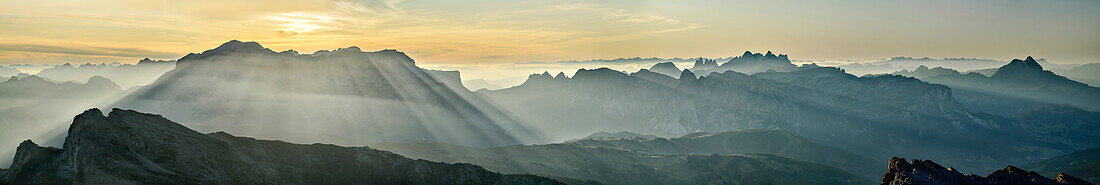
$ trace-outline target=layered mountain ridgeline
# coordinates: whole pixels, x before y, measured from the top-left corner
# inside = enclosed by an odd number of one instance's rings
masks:
[[[1091,64],[1086,64],[1067,70],[1064,74],[1067,78],[1084,83],[1088,84],[1095,87],[1100,86],[1100,63],[1089,63]]]
[[[22,78],[12,77],[8,80],[0,83],[0,158],[0,165],[6,165],[10,163],[10,157],[13,153],[19,141],[31,138],[48,141],[64,133],[65,125],[72,121],[67,118],[89,108],[109,104],[126,94],[119,86],[110,80],[97,76],[86,79],[87,83],[80,84],[73,82],[52,82],[34,75],[30,75]]]
[[[939,68],[928,69],[920,68],[911,72],[901,72],[897,74],[916,77],[928,82],[950,86],[954,90],[956,99],[970,110],[977,112],[983,112],[1011,117],[1046,104],[1067,104],[1091,111],[1100,111],[1100,88],[1092,87],[1082,83],[1065,78],[1043,68],[1035,59],[1029,57],[1023,60],[1015,59],[1011,62],[999,68],[992,74],[988,76],[977,73],[969,73],[963,74],[951,69]]]
[[[881,172],[880,165],[872,160],[853,153],[827,146],[821,145],[783,130],[754,129],[742,131],[714,133],[694,133],[676,138],[658,138],[654,136],[627,132],[609,133],[603,134],[599,133],[580,139],[566,142],[591,147],[617,148],[632,151],[657,154],[721,154],[725,155],[740,154],[767,154],[827,165],[869,178],[876,178]]]
[[[93,76],[100,76],[105,77],[114,81],[124,88],[129,88],[149,84],[155,81],[161,75],[175,67],[175,61],[169,60],[153,60],[146,58],[135,64],[122,64],[118,65],[98,64],[92,64],[88,63],[77,66],[68,63],[54,67],[44,69],[35,75],[49,79],[59,81],[77,81],[81,82]]]
[[[0,66],[0,77],[8,77],[15,76],[21,73],[20,71],[14,68],[4,67],[6,66]],[[1,80],[7,80],[5,79],[0,79]]]
[[[511,118],[462,87],[458,72],[422,70],[404,53],[393,50],[363,52],[357,47],[342,48],[334,51],[323,50],[312,54],[299,54],[293,50],[274,52],[254,42],[230,41],[214,49],[187,55],[177,61],[177,67],[150,85],[142,88],[113,106],[158,113],[200,131],[226,131],[247,136],[271,138],[296,142],[320,142],[347,145],[363,145],[379,142],[396,142],[427,139],[469,146],[501,146],[538,141],[542,137],[528,130]]]
[[[686,69],[672,86],[641,76],[645,71],[629,75],[609,69],[580,70],[571,78],[532,78],[520,86],[499,90],[478,92],[558,141],[584,137],[576,134],[591,130],[623,130],[668,137],[694,132],[719,132],[761,128],[787,130],[816,142],[850,151],[860,151],[859,155],[884,160],[896,155],[910,155],[943,159],[951,164],[973,170],[988,172],[1007,164],[1021,164],[1078,150],[1078,146],[1095,145],[1094,140],[1039,139],[1036,133],[1029,130],[1006,132],[1006,128],[1015,128],[1012,121],[1002,122],[989,119],[1012,119],[972,113],[955,99],[952,90],[946,86],[926,83],[914,78],[892,75],[856,77],[836,68],[807,65],[788,72],[764,72],[751,75],[730,71],[700,77]]]
[[[754,131],[692,135],[674,139],[633,137],[615,139],[597,138],[580,139],[563,143],[542,145],[522,145],[482,149],[429,142],[385,143],[374,146],[379,149],[390,151],[409,157],[437,161],[471,163],[502,173],[526,173],[555,178],[571,184],[601,183],[606,184],[869,184],[869,180],[877,177],[859,176],[823,164],[837,165],[844,164],[844,168],[853,169],[858,168],[879,169],[873,166],[866,166],[868,161],[846,152],[814,144],[781,131],[760,130]],[[823,160],[818,161],[802,159],[796,160],[788,157],[802,156]],[[632,133],[619,133],[618,135],[639,135]],[[876,170],[875,175],[880,175],[882,171]]]
[[[601,140],[612,140],[623,139],[638,138],[643,139],[656,138],[660,138],[654,135],[642,134],[627,131],[613,132],[615,133],[601,131],[601,132],[594,133],[578,140],[592,139]],[[573,141],[575,140],[570,140]]]
[[[916,68],[920,66],[938,67],[954,69],[965,71],[993,68],[1006,64],[1005,62],[987,59],[971,58],[950,58],[934,59],[927,57],[920,58],[906,57],[895,57],[879,61],[865,62],[856,62],[838,65],[837,67],[844,69],[850,73],[858,75],[875,74],[881,74]]]
[[[501,175],[470,164],[448,164],[407,158],[388,152],[362,147],[343,147],[326,144],[306,145],[233,136],[224,132],[202,134],[159,116],[127,110],[113,109],[107,117],[97,109],[91,109],[74,118],[62,149],[40,146],[28,140],[20,144],[15,161],[9,169],[0,172],[0,184],[562,184],[550,179],[528,175]]]
[[[1089,182],[1063,173],[1058,173],[1055,179],[1051,179],[1043,176],[1038,173],[1021,169],[1013,166],[1008,166],[1000,170],[995,171],[984,177],[971,174],[965,175],[952,168],[945,168],[931,161],[913,159],[911,164],[903,159],[894,157],[889,161],[889,168],[882,181],[882,185],[939,185],[943,184],[962,185],[1093,185]]]
[[[797,67],[788,59],[787,55],[776,55],[769,51],[766,54],[754,53],[746,51],[742,56],[735,57],[720,65],[714,67],[717,63],[711,60],[700,59],[696,61],[696,66],[691,69],[692,71],[701,76],[704,76],[714,72],[734,71],[747,74],[752,74],[761,72],[774,71],[783,72],[792,71]],[[673,76],[677,75],[669,75]]]
[[[1053,158],[1038,162],[1026,165],[1025,167],[1036,171],[1043,175],[1052,176],[1062,172],[1073,175],[1082,179],[1095,183],[1100,182],[1100,146]]]

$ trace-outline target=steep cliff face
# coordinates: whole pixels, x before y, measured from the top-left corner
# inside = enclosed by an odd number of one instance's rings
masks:
[[[63,149],[41,147],[27,140],[21,144],[11,168],[0,173],[0,184],[366,184],[561,184],[555,181],[540,177],[521,175],[503,175],[487,171],[478,166],[467,164],[448,164],[410,159],[391,153],[363,147],[343,147],[325,144],[305,145],[232,136],[223,132],[202,134],[170,121],[160,116],[127,110],[113,109],[108,117],[97,109],[91,109],[77,116],[70,127]]]
[[[1091,183],[1063,173],[1059,173],[1055,179],[1049,179],[1035,172],[1025,170],[1012,166],[1008,166],[1003,169],[995,171],[984,177],[971,174],[965,175],[952,168],[945,168],[931,161],[914,159],[911,164],[904,159],[895,157],[890,160],[888,171],[884,176],[882,181],[882,185],[945,185],[949,184],[954,185],[1091,185]]]

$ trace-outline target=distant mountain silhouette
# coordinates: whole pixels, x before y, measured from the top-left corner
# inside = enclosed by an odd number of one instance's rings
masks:
[[[746,52],[742,56],[734,58],[718,67],[714,72],[734,71],[747,74],[752,74],[771,71],[782,72],[793,71],[797,67],[788,59],[787,55],[779,54],[781,55],[776,55],[769,51],[765,54]]]
[[[889,73],[902,70],[910,70],[922,66],[926,66],[930,68],[935,68],[937,67],[967,71],[992,68],[1002,66],[1006,62],[987,59],[973,58],[949,58],[935,59],[927,57],[918,58],[910,57],[893,57],[888,59],[866,62],[850,62],[846,64],[841,64],[836,66],[856,75],[878,74]]]
[[[226,131],[248,136],[270,138],[298,142],[321,142],[348,145],[362,145],[379,142],[393,142],[425,139],[469,146],[498,146],[534,142],[542,138],[469,91],[462,85],[457,71],[443,71],[427,70],[417,67],[412,59],[403,53],[393,50],[365,52],[356,47],[343,48],[332,51],[319,51],[312,54],[299,54],[293,51],[274,52],[254,42],[243,42],[234,40],[204,52],[188,54],[177,61],[177,67],[164,75],[154,83],[140,89],[113,106],[158,113],[201,131]]]
[[[1067,71],[1064,75],[1068,78],[1081,82],[1088,84],[1091,86],[1096,87],[1100,86],[1100,63],[1090,63],[1075,67]]]
[[[551,179],[527,175],[500,175],[471,164],[451,164],[409,159],[392,153],[364,147],[343,147],[326,144],[306,145],[233,136],[224,132],[202,134],[157,115],[140,113],[135,111],[115,109],[106,117],[99,109],[90,109],[74,118],[64,143],[64,148],[42,147],[28,140],[20,144],[13,164],[9,169],[0,171],[0,184],[502,184],[562,184]]]
[[[955,90],[947,86],[928,83],[914,78],[892,75],[853,76],[837,68],[806,65],[787,72],[762,72],[748,75],[734,71],[729,71],[701,76],[693,70],[684,70],[672,86],[669,78],[654,78],[645,70],[630,74],[604,68],[578,70],[573,78],[552,80],[536,75],[520,86],[492,91],[478,91],[482,95],[558,141],[585,136],[576,134],[591,130],[621,130],[667,137],[696,132],[720,132],[750,129],[782,129],[826,145],[852,151],[869,158],[883,160],[896,155],[916,155],[938,158],[952,164],[980,171],[992,171],[1006,164],[1021,164],[1078,150],[1095,142],[1088,140],[1091,136],[1058,135],[1046,136],[1046,131],[1021,129],[1030,122],[1022,122],[1015,118],[973,112],[957,99]],[[1068,127],[1054,130],[1067,131]],[[1079,132],[1098,131],[1083,129]],[[1003,151],[994,154],[987,151]]]
[[[649,69],[649,71],[655,72],[660,74],[667,75],[671,77],[675,77],[678,76],[681,72],[681,70],[675,66],[676,65],[670,62],[664,62],[662,63],[658,63]]]
[[[4,67],[6,66],[0,66],[0,77],[9,77],[19,75],[17,74],[21,73],[20,71],[14,68]]]
[[[594,133],[581,139],[595,139],[599,140],[604,139],[608,139],[615,140],[620,139],[639,138],[643,139],[654,138],[658,138],[658,136],[651,135],[645,134],[641,134],[627,131],[613,132],[615,133],[601,131],[601,132]]]
[[[45,69],[35,75],[45,78],[58,81],[76,81],[81,82],[93,76],[102,76],[118,83],[121,87],[126,88],[150,84],[154,81],[161,75],[175,67],[175,61],[167,60],[153,60],[146,58],[135,64],[109,65],[105,64],[92,64],[88,63],[77,66],[68,63],[54,67]]]
[[[988,76],[976,73],[963,74],[953,70],[941,68],[930,70],[918,70],[911,72],[903,71],[897,74],[915,77],[928,82],[950,86],[961,103],[971,110],[996,114],[1003,116],[1014,116],[1022,112],[1047,104],[1067,104],[1091,111],[1100,111],[1100,88],[1092,87],[1056,74],[1043,68],[1035,59],[1028,57],[1023,60],[1017,59],[997,69],[995,73]]]
[[[1091,185],[1092,183],[1083,180],[1066,174],[1058,173],[1056,179],[1050,179],[1032,171],[1028,171],[1012,166],[1008,166],[1003,169],[995,171],[984,177],[973,175],[966,175],[953,168],[946,168],[931,161],[914,159],[911,163],[905,161],[905,159],[895,157],[890,160],[889,164],[889,168],[882,181],[882,185],[937,185],[942,184],[965,185]]]

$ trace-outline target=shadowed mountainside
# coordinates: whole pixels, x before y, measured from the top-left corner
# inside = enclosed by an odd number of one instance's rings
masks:
[[[939,185],[943,184],[962,185],[1093,185],[1091,183],[1063,173],[1057,174],[1056,179],[1050,179],[1032,171],[1028,171],[1012,166],[1008,166],[1000,170],[995,171],[984,177],[971,174],[965,175],[952,168],[945,168],[931,161],[914,159],[911,164],[903,159],[894,157],[889,162],[889,168],[883,178],[882,185]]]
[[[722,133],[699,133],[679,138],[651,138],[632,133],[616,133],[622,137],[607,138],[605,134],[595,134],[591,137],[557,144],[537,145],[521,145],[483,149],[457,146],[430,142],[384,143],[374,147],[411,157],[448,162],[466,162],[483,166],[490,170],[508,173],[527,173],[557,178],[570,183],[582,183],[592,181],[608,184],[831,184],[856,184],[867,183],[881,172],[870,160],[851,153],[813,143],[784,131],[772,130],[754,130],[749,131]],[[853,175],[841,169],[851,170],[864,176]]]
[[[503,175],[487,171],[480,167],[468,164],[450,164],[410,159],[388,152],[362,147],[343,147],[325,144],[305,145],[232,136],[223,132],[202,134],[157,115],[147,114],[126,110],[114,109],[107,117],[97,109],[91,109],[75,117],[69,131],[63,149],[39,146],[29,140],[20,144],[14,163],[9,169],[0,171],[0,184],[363,184],[535,184],[546,185],[559,183],[549,179],[527,175]]]

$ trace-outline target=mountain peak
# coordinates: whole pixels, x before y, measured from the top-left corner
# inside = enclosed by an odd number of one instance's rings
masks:
[[[1008,166],[1003,169],[994,172],[984,177],[973,175],[965,175],[952,168],[945,168],[931,161],[914,159],[911,164],[903,158],[893,157],[889,162],[889,167],[885,176],[882,181],[882,185],[921,184],[1004,184],[1008,185],[1023,184],[1041,184],[1045,185],[1074,184],[1092,184],[1070,181],[1077,178],[1069,176],[1061,177],[1056,180],[1047,178],[1035,172],[1025,170],[1012,166]]]

